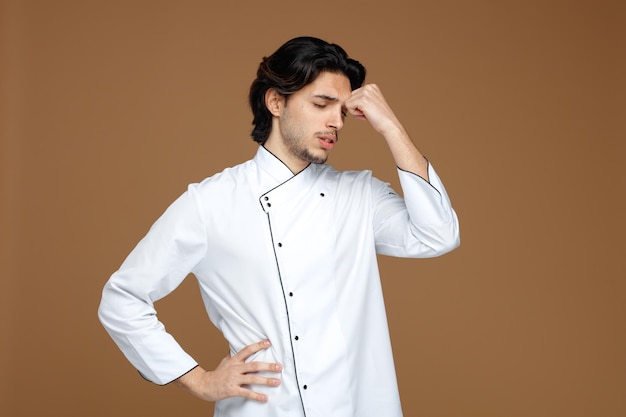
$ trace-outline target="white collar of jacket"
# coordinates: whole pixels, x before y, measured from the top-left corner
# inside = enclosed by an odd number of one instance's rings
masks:
[[[264,172],[259,172],[258,178],[263,178],[268,180],[261,180],[260,186],[262,191],[259,201],[264,211],[268,213],[279,207],[286,202],[300,197],[300,195],[309,192],[310,188],[319,177],[320,169],[323,165],[312,163],[295,175],[282,161],[263,146],[260,146],[254,158],[257,169]]]

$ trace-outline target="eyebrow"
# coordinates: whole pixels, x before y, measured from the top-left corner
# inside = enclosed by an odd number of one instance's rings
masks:
[[[339,101],[337,97],[334,97],[323,94],[317,94],[313,96],[316,98],[318,98],[330,101]]]

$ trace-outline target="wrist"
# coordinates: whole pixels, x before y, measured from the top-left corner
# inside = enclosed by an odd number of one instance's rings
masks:
[[[389,123],[389,125],[383,128],[378,132],[388,141],[398,141],[396,140],[410,141],[409,135],[401,124],[397,123]]]
[[[175,380],[176,385],[181,388],[192,393],[195,392],[195,387],[197,387],[201,378],[201,375],[207,372],[202,368],[200,366],[196,366],[188,372],[184,374]]]

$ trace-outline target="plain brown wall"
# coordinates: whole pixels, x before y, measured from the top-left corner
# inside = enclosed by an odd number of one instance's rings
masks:
[[[2,279],[0,285],[0,415],[5,416],[208,416],[213,407],[172,387],[158,387],[142,380],[125,360],[97,321],[96,310],[103,284],[166,206],[191,183],[251,157],[257,148],[249,138],[251,117],[245,99],[259,60],[292,36],[311,34],[340,44],[369,68],[368,81],[378,83],[423,152],[429,156],[446,184],[461,221],[462,247],[438,260],[380,259],[404,411],[407,416],[569,416],[626,416],[625,255],[624,232],[625,78],[625,9],[621,1],[357,1],[280,2],[15,0],[1,3],[1,59]],[[194,280],[190,279],[158,306],[162,319],[183,345],[206,367],[213,367],[228,350],[205,316]],[[329,161],[339,169],[372,169],[377,176],[398,185],[394,165],[382,141],[363,124],[349,119],[341,143]]]

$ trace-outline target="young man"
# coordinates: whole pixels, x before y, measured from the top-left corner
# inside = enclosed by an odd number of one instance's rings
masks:
[[[376,258],[376,253],[401,257],[432,257],[448,252],[459,245],[458,221],[442,184],[432,167],[414,145],[375,84],[362,86],[366,69],[337,46],[315,38],[305,37],[290,40],[261,63],[249,96],[254,116],[252,138],[261,144],[253,159],[194,184],[170,206],[105,285],[99,312],[100,320],[126,356],[146,379],[162,385],[173,381],[201,399],[216,401],[215,416],[395,417],[402,416]],[[231,353],[212,371],[203,370],[164,329],[157,318],[153,303],[173,291],[190,272],[197,277],[208,315],[229,342]],[[324,163],[337,142],[345,117],[349,114],[368,121],[387,143],[397,165],[404,199],[368,172],[337,172]]]

